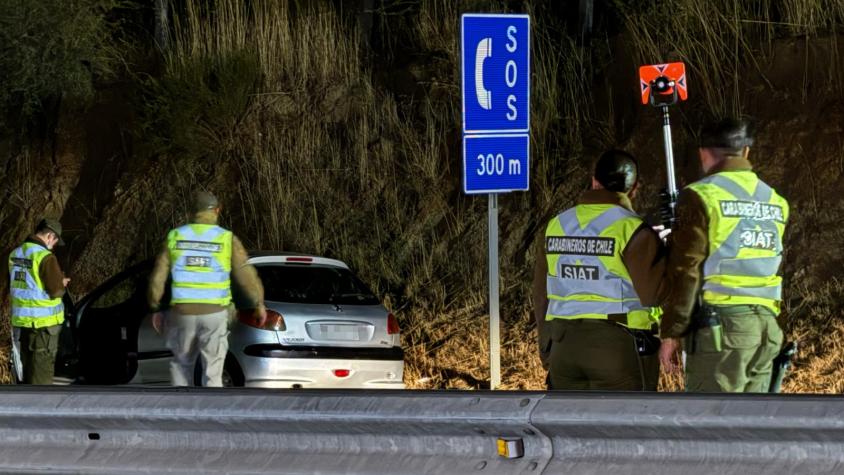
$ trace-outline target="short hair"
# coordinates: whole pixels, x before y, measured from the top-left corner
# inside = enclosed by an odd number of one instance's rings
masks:
[[[735,153],[753,145],[755,128],[754,124],[749,119],[744,119],[726,118],[719,121],[708,124],[702,129],[700,139],[700,147],[704,148],[719,149]]]
[[[635,158],[630,154],[621,150],[614,149],[603,153],[596,162],[594,174],[595,179],[606,189],[614,192],[627,193],[631,191],[638,181],[638,164]]]

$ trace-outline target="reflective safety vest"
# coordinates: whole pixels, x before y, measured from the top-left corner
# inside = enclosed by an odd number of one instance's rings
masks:
[[[548,272],[546,282],[548,305],[546,320],[559,319],[608,319],[609,314],[626,314],[628,328],[648,330],[658,321],[659,313],[641,304],[621,255],[629,241],[643,223],[640,217],[622,206],[606,204],[577,205],[551,220],[546,230],[546,255]]]
[[[9,257],[11,310],[11,324],[15,327],[40,328],[62,324],[64,320],[64,307],[61,298],[52,299],[47,292],[40,276],[40,265],[44,258],[51,255],[51,251],[39,244],[27,242],[12,251]]]
[[[782,279],[778,274],[781,263],[783,248],[782,239],[789,213],[789,204],[769,186],[763,182],[751,170],[722,172],[712,175],[688,186],[702,198],[708,219],[708,256],[703,267],[702,297],[705,302],[718,305],[738,305],[755,304],[762,305],[779,314],[780,308]]]
[[[232,233],[217,225],[197,224],[188,224],[170,231],[167,239],[171,265],[172,289],[171,304],[198,303],[226,306],[231,302],[231,289],[230,278],[232,255]]]

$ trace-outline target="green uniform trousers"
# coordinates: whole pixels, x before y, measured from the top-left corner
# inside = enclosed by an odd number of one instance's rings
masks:
[[[37,329],[29,328],[20,328],[19,344],[21,360],[23,371],[23,384],[49,385],[53,383],[53,378],[61,325],[56,325]]]
[[[658,383],[659,369],[657,354],[642,357],[638,353],[635,338],[621,326],[608,321],[583,319],[575,320],[554,319],[546,322],[550,328],[551,339],[550,370],[550,388],[556,390],[602,390],[655,391]]]
[[[776,316],[767,308],[756,305],[738,305],[734,306],[713,306],[721,319],[721,329],[703,328],[696,331],[686,339],[686,392],[768,392],[772,374],[773,360],[778,354],[782,346],[783,334],[776,320]]]

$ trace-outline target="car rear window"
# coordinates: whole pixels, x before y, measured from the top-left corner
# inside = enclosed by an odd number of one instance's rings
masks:
[[[381,302],[350,270],[340,268],[305,265],[265,265],[256,265],[259,276],[262,280],[265,290],[265,300],[289,303],[314,304],[375,305]]]

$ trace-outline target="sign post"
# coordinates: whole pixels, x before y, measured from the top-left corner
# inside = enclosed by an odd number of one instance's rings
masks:
[[[465,194],[489,194],[489,254],[490,372],[490,390],[500,386],[500,341],[498,232],[498,193],[529,190],[530,61],[530,21],[528,15],[490,14],[464,14],[461,19],[461,51],[463,130],[463,184]]]
[[[500,336],[499,281],[498,236],[498,195],[494,193],[489,193],[488,223],[489,301],[490,320],[489,324],[490,374],[490,389],[494,389],[500,385]]]

